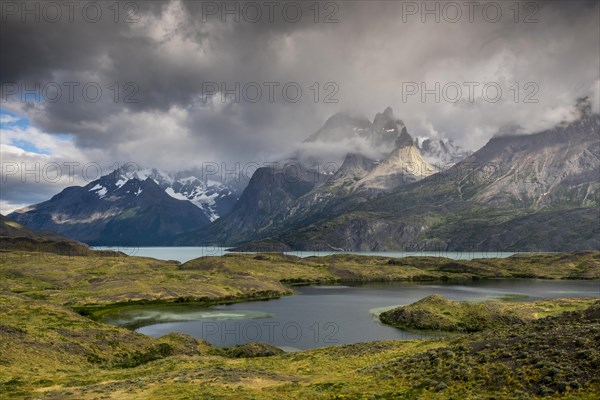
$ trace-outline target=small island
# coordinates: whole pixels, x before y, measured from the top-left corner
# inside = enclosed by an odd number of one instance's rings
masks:
[[[12,399],[77,399],[196,398],[217,397],[290,399],[323,398],[467,398],[475,395],[492,398],[502,391],[504,398],[541,397],[592,399],[600,393],[600,382],[596,373],[600,365],[600,304],[594,299],[554,299],[532,302],[496,301],[478,303],[450,301],[440,296],[429,296],[411,305],[382,313],[381,320],[400,327],[454,332],[432,339],[374,341],[288,353],[267,344],[251,343],[224,349],[185,334],[172,333],[156,339],[97,320],[104,315],[147,304],[190,304],[209,305],[276,298],[293,294],[295,285],[336,284],[346,282],[463,282],[499,278],[600,279],[600,252],[517,255],[502,259],[451,260],[438,257],[410,257],[399,259],[349,254],[301,258],[276,253],[242,254],[198,258],[185,263],[90,250],[71,254],[56,246],[44,247],[47,251],[32,251],[30,245],[23,249],[4,250],[0,264],[0,330],[2,337],[0,344],[0,391]]]

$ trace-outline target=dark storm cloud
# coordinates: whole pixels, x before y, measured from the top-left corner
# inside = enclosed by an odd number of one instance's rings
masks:
[[[138,4],[139,10],[135,12],[136,23],[115,23],[107,5],[102,5],[103,17],[96,23],[87,22],[75,12],[74,22],[69,22],[65,16],[55,23],[41,21],[37,24],[31,17],[23,24],[19,14],[2,16],[7,20],[2,24],[2,82],[47,82],[59,79],[81,81],[92,78],[101,83],[122,82],[134,82],[140,86],[140,101],[126,106],[136,109],[166,109],[175,104],[186,105],[202,91],[203,83],[241,80],[245,82],[267,80],[275,76],[268,65],[276,59],[276,49],[269,46],[273,36],[286,35],[298,30],[319,27],[307,15],[297,23],[285,22],[279,13],[273,22],[257,23],[222,23],[219,15],[210,15],[204,23],[201,1],[184,2],[153,1],[149,2],[124,2]],[[84,8],[85,2],[81,2],[80,8]],[[28,4],[41,4],[34,1]]]
[[[136,112],[146,111],[167,112],[173,107],[188,108],[201,94],[208,83],[224,84],[229,89],[250,82],[277,82],[281,85],[301,80],[297,73],[287,73],[278,60],[280,50],[274,40],[300,30],[319,28],[307,15],[298,23],[288,23],[276,12],[274,22],[223,24],[217,14],[204,21],[201,2],[135,2],[141,7],[136,14],[137,23],[114,23],[111,14],[103,7],[105,17],[95,24],[76,17],[73,24],[64,18],[57,23],[22,23],[18,16],[10,15],[2,26],[2,84],[18,82],[31,89],[37,81],[44,85],[50,82],[76,82],[80,84],[75,90],[75,101],[68,101],[65,92],[58,102],[24,105],[33,124],[49,132],[70,132],[78,134],[77,139],[82,146],[117,146],[120,141],[130,138],[126,128],[112,132],[106,125],[107,119],[126,109]],[[280,88],[274,102],[268,101],[265,87],[260,105],[247,104],[248,109],[239,111],[245,117],[243,137],[264,132],[269,118],[288,114],[277,103],[281,102]],[[194,121],[199,125],[189,127],[197,135],[231,139],[235,132],[229,130],[230,107],[217,107],[211,115],[204,113],[206,121]],[[99,102],[90,102],[82,98],[81,87],[88,82],[98,83],[104,94]],[[116,81],[120,83],[120,101],[115,103],[111,89]],[[312,82],[313,76],[301,84],[305,92]],[[309,112],[303,104],[293,104],[303,114]],[[133,83],[133,90],[124,90],[125,83]],[[128,103],[123,101],[127,94],[134,94]],[[223,126],[215,126],[215,121],[221,121]],[[222,102],[219,95],[214,101]]]
[[[503,6],[503,19],[490,24],[476,11],[474,22],[469,22],[465,14],[457,23],[422,21],[420,13],[405,15],[407,2],[338,1],[337,23],[323,23],[322,19],[334,9],[321,9],[318,24],[313,21],[312,1],[302,3],[303,17],[296,23],[282,17],[282,1],[269,22],[264,6],[261,22],[222,22],[219,15],[206,15],[206,1],[137,1],[136,23],[114,22],[107,3],[103,3],[104,17],[94,24],[76,16],[73,24],[64,18],[56,23],[22,23],[18,17],[8,16],[2,24],[0,53],[2,82],[96,82],[103,88],[103,97],[96,104],[79,98],[69,103],[64,95],[58,103],[4,103],[7,108],[27,113],[33,125],[46,132],[74,133],[77,145],[84,149],[105,150],[106,156],[174,169],[205,160],[257,160],[282,151],[314,132],[331,113],[345,110],[370,118],[390,104],[415,135],[445,135],[473,149],[483,144],[492,134],[506,126],[521,126],[524,131],[541,129],[566,116],[575,99],[589,93],[597,97],[598,73],[598,1],[535,2],[537,23],[521,23],[527,14],[524,2],[516,24],[508,6]],[[499,103],[420,101],[416,95],[406,102],[402,101],[402,84],[409,81],[433,86],[434,82],[498,81],[506,88],[505,96]],[[203,102],[202,93],[208,82],[224,83],[229,90],[236,84],[279,82],[274,102],[266,100],[266,88],[260,101],[222,102],[220,94]],[[510,84],[533,82],[539,85],[539,104],[514,104],[507,100]],[[294,81],[304,89],[302,100],[294,103],[282,98],[280,87]],[[324,83],[332,81],[338,85],[337,103],[323,103]],[[134,102],[124,102],[124,83],[135,84]],[[313,101],[309,87],[319,81],[320,102]],[[121,85],[119,102],[115,102],[110,88],[116,81]],[[225,3],[213,2],[220,8]]]

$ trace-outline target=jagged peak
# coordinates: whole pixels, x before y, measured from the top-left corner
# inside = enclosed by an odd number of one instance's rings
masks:
[[[348,169],[357,167],[364,168],[368,167],[369,168],[374,165],[376,161],[368,157],[358,153],[347,153],[341,166],[338,171],[343,171]]]
[[[414,146],[414,142],[413,139],[408,132],[406,128],[407,127],[403,127],[401,131],[400,135],[396,141],[396,147],[399,148],[411,146]]]
[[[382,113],[377,113],[374,118],[373,125],[374,129],[379,130],[387,130],[385,131],[398,130],[398,126],[404,127],[404,123],[400,119],[396,118],[393,111],[391,107],[387,107]]]

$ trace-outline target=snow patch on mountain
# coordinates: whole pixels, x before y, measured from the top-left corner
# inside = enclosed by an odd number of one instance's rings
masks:
[[[107,189],[107,188],[99,184],[97,184],[89,190],[90,192],[95,191],[97,196],[100,198],[102,198],[106,196],[108,190]]]
[[[141,181],[148,179],[152,180],[171,197],[180,200],[187,200],[205,212],[211,222],[221,217],[233,204],[237,199],[235,190],[227,184],[208,179],[204,180],[190,173],[179,172],[175,173],[170,173],[154,169],[140,169],[134,170],[123,168],[119,171],[119,177],[116,184],[119,188],[129,181],[135,179]],[[134,193],[137,197],[141,192],[141,188],[139,191]]]
[[[175,192],[172,187],[167,187],[165,190],[166,193],[170,196],[176,199],[181,200],[188,200],[188,198],[182,194],[180,193]]]

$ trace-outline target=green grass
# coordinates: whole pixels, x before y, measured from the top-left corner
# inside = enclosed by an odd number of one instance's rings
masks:
[[[575,312],[566,312],[558,315],[484,331],[475,335],[458,336],[443,347],[388,361],[370,368],[366,372],[398,380],[399,386],[408,385],[432,398],[490,398],[505,399],[541,397],[548,398],[586,399],[597,398],[600,393],[600,378],[597,372],[600,367],[600,302],[596,301],[591,307]]]
[[[483,331],[479,333],[427,340],[370,342],[283,354],[268,346],[253,344],[226,350],[217,348],[183,334],[173,334],[157,339],[89,320],[65,307],[15,294],[2,294],[0,298],[2,340],[0,344],[0,389],[5,396],[16,399],[34,398],[65,399],[99,398],[112,399],[186,399],[190,398],[291,399],[429,398],[434,399],[462,398],[507,399],[549,396],[553,398],[592,399],[600,393],[600,383],[596,373],[600,365],[600,302],[586,309]]]
[[[267,345],[252,344],[230,349],[220,349],[181,333],[155,339],[87,318],[74,310],[104,314],[146,303],[208,304],[290,294],[288,284],[383,280],[417,281],[531,277],[565,279],[598,279],[600,270],[599,253],[539,254],[492,260],[457,261],[427,257],[396,258],[343,255],[302,259],[275,254],[251,254],[201,258],[183,264],[138,257],[88,255],[75,257],[27,252],[4,252],[0,267],[0,394],[9,399],[196,399],[211,398],[260,399],[447,399],[490,398],[503,399],[542,397],[591,400],[600,394],[597,372],[600,367],[600,307],[588,300],[556,300],[534,303],[497,301],[498,311],[516,312],[521,319],[509,319],[479,332],[425,340],[372,342],[283,354]],[[452,311],[467,309],[461,303],[450,306]]]
[[[155,302],[204,302],[211,304],[216,301],[229,302],[239,299],[264,298],[274,298],[292,292],[275,278],[242,276],[218,270],[208,272],[181,268],[179,263],[140,257],[114,256],[63,256],[47,253],[13,252],[5,255],[0,265],[0,290],[22,293],[28,296],[47,299],[53,302],[74,307],[92,306],[112,306],[116,304],[129,304]]]
[[[543,317],[558,315],[564,312],[581,310],[592,305],[597,299],[555,299],[532,302],[520,302],[516,303],[503,301],[471,302],[461,302],[449,300],[439,295],[431,295],[410,305],[396,308],[384,312],[379,315],[380,320],[387,324],[401,328],[453,332],[474,332],[511,325],[515,325]]]
[[[592,279],[600,279],[600,252],[592,252],[520,255],[502,259],[453,260],[440,257],[408,257],[400,259],[346,254],[302,258],[274,253],[250,254],[230,254],[220,257],[202,257],[183,263],[140,257],[130,257],[116,253],[93,253],[87,256],[65,256],[40,252],[3,252],[0,262],[0,290],[21,293],[34,299],[44,299],[59,304],[66,305],[97,316],[115,309],[138,304],[159,303],[193,303],[197,305],[208,305],[274,298],[291,294],[290,286],[301,284],[327,284],[344,282],[395,281],[469,281],[475,279],[506,278]]]

